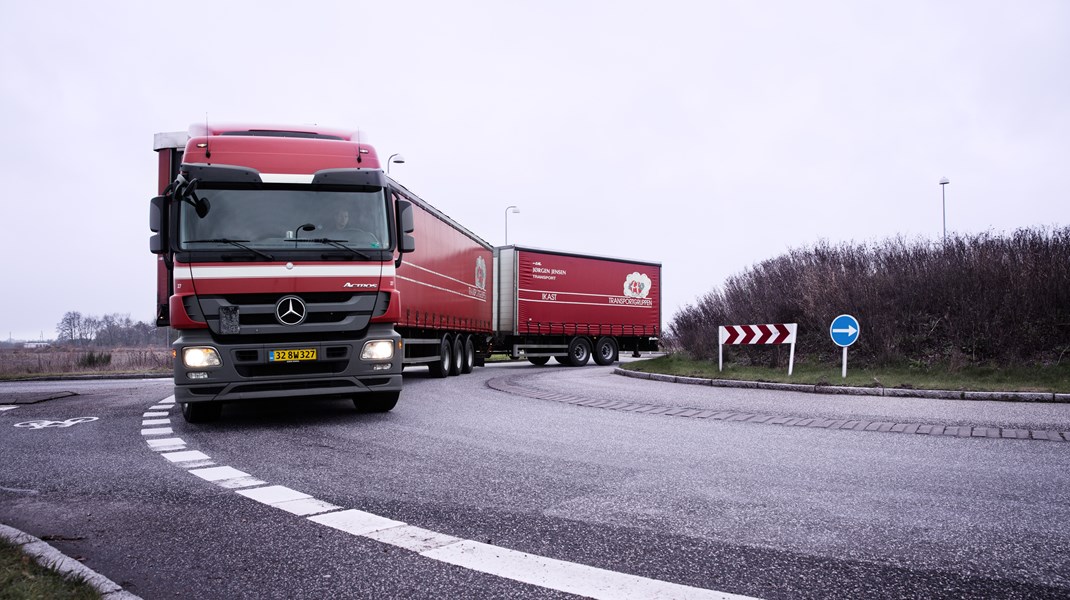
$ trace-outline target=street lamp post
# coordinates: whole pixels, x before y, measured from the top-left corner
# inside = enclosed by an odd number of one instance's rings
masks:
[[[505,245],[508,245],[508,218],[510,213],[520,213],[519,208],[515,206],[509,206],[505,211]]]
[[[939,182],[942,192],[942,201],[943,223],[943,240],[946,244],[946,201],[945,186],[949,184],[949,180],[944,176]]]
[[[395,163],[402,164],[406,162],[404,157],[400,154],[397,153],[390,155],[387,161],[387,175],[390,171],[390,164]]]

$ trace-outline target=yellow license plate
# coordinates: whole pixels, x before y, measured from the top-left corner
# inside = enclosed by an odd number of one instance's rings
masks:
[[[317,360],[317,349],[287,349],[285,350],[271,350],[269,356],[269,362],[294,362],[312,360]]]

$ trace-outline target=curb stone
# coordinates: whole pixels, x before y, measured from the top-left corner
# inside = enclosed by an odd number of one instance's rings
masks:
[[[63,554],[47,543],[37,538],[12,527],[0,524],[0,537],[19,547],[23,553],[33,558],[36,563],[69,578],[79,578],[99,592],[104,600],[142,600],[140,597],[124,590],[116,583],[90,569],[81,563]]]
[[[1055,403],[1070,403],[1070,394],[1033,392],[981,392],[875,387],[871,388],[778,383],[682,377],[633,371],[615,367],[613,373],[621,376],[675,383],[682,383],[720,387],[775,390],[828,394],[899,397],[977,401],[1001,401]]]

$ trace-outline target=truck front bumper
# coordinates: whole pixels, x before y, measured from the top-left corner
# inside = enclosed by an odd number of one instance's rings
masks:
[[[388,325],[372,325],[366,335],[356,339],[308,342],[262,343],[219,343],[205,330],[186,331],[174,344],[175,400],[180,403],[241,401],[297,397],[351,397],[369,393],[401,391],[403,353],[400,347],[400,336]],[[194,347],[214,349],[219,360],[219,366],[188,367],[183,360],[185,349]],[[364,345],[368,340],[389,340],[394,348],[393,356],[385,360],[368,360],[360,358]],[[294,351],[295,355],[308,356],[313,349],[317,358],[313,360],[273,360],[276,351]]]

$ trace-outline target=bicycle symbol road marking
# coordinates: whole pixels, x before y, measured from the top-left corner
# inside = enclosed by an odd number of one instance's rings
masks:
[[[14,427],[38,429],[57,427],[67,428],[80,423],[96,421],[99,417],[78,417],[61,421],[39,420],[23,422],[15,424]]]

